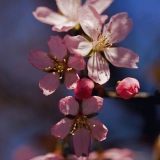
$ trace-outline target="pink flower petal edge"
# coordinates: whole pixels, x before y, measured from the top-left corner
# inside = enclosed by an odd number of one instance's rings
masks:
[[[87,40],[87,39],[82,36],[78,35],[79,36],[71,36],[67,35],[64,37],[64,41],[69,51],[73,54],[78,54],[82,56],[85,56],[91,51],[92,47],[92,43]]]
[[[65,115],[71,114],[72,115],[77,115],[78,114],[79,106],[78,102],[71,96],[66,96],[68,97],[62,98],[59,102],[59,106],[60,112],[64,114]]]
[[[45,23],[51,25],[57,25],[63,23],[67,21],[67,18],[62,15],[61,15],[46,7],[40,6],[41,7],[37,7],[35,11],[33,12],[33,16],[38,20],[43,23]]]
[[[93,96],[89,98],[84,101],[83,100],[82,106],[84,115],[85,114],[86,115],[99,112],[102,108],[103,104],[103,98],[102,98],[98,96]]]
[[[30,52],[30,56],[28,60],[34,67],[38,69],[43,70],[48,67],[51,67],[52,69],[52,62],[50,58],[48,57],[48,53],[41,51],[37,50],[33,50]]]
[[[74,71],[66,71],[65,74],[64,78],[64,82],[67,88],[67,89],[72,90],[70,89],[75,89],[76,85],[76,83],[79,79],[79,77],[77,71],[73,70]]]
[[[88,122],[92,131],[91,136],[92,134],[93,138],[98,139],[96,140],[101,141],[105,140],[108,132],[108,130],[105,126],[105,125],[100,122],[97,118],[90,118],[92,119],[88,119]]]
[[[69,134],[73,125],[74,121],[71,119],[67,118],[63,118],[62,120],[57,123],[57,124],[52,127],[51,132],[52,135],[58,138],[63,139]]]
[[[79,22],[84,32],[90,37],[94,40],[96,40],[101,31],[102,25],[101,18],[99,14],[97,12],[92,6],[86,5],[82,7],[79,7],[78,12],[78,16]]]
[[[86,0],[85,4],[91,5],[91,6],[95,8],[98,13],[100,14],[110,6],[113,1],[114,0]]]
[[[55,73],[55,74],[48,73],[44,78],[40,80],[39,85],[40,89],[44,90],[43,91],[43,93],[46,97],[47,96],[53,93],[58,87],[60,83],[59,78],[59,73]]]
[[[105,83],[109,80],[110,76],[110,72],[108,64],[104,58],[100,55],[101,54],[96,52],[93,56],[89,58],[87,65],[88,72],[88,76],[95,82],[100,84],[104,84]]]
[[[76,157],[84,156],[88,156],[89,154],[89,149],[91,141],[91,138],[88,131],[82,127],[82,128],[76,131],[74,136],[73,137],[73,143],[75,154],[78,156]]]
[[[138,68],[136,63],[139,62],[139,56],[131,50],[125,48],[119,47],[114,47],[112,48],[106,48],[104,51],[104,53],[109,62],[113,64],[114,66],[128,68]]]
[[[52,56],[56,56],[57,59],[61,62],[62,62],[64,58],[67,54],[67,49],[63,42],[62,38],[58,36],[51,36],[48,42],[47,42],[50,49],[51,54]]]
[[[86,65],[86,62],[84,60],[82,56],[78,55],[73,55],[75,56],[71,56],[68,58],[68,62],[67,63],[68,67],[70,67],[76,70],[84,70]]]

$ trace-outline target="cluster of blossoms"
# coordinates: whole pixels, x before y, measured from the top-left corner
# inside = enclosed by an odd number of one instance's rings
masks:
[[[41,22],[53,25],[52,30],[59,32],[66,32],[72,29],[79,30],[81,26],[84,34],[71,36],[67,34],[64,38],[57,36],[51,36],[48,42],[50,52],[47,53],[39,50],[32,50],[30,53],[29,61],[34,67],[48,73],[39,83],[39,87],[43,90],[43,94],[47,96],[55,92],[59,85],[63,83],[65,84],[67,89],[74,89],[74,93],[75,97],[68,96],[59,100],[59,109],[62,114],[64,114],[64,118],[51,128],[51,134],[58,138],[63,139],[71,134],[75,153],[77,157],[89,157],[89,149],[92,138],[101,141],[105,140],[107,135],[108,130],[103,123],[102,123],[95,117],[102,108],[103,104],[103,98],[96,96],[92,96],[92,91],[94,88],[94,82],[103,85],[108,81],[110,77],[109,63],[110,63],[117,67],[132,68],[137,68],[136,63],[140,60],[137,54],[130,50],[122,47],[115,46],[115,44],[125,39],[125,38],[132,29],[132,21],[126,12],[115,14],[117,15],[112,16],[107,24],[104,23],[108,19],[108,15],[101,15],[102,12],[111,4],[113,0],[88,0],[82,5],[80,0],[56,0],[56,3],[61,14],[60,14],[45,7],[38,7],[33,13],[34,17]],[[132,78],[126,78],[126,79],[118,83],[116,90],[119,96],[125,99],[131,98],[138,93],[139,83],[138,81]],[[35,158],[33,160],[64,159],[61,155],[49,154],[48,155]],[[86,67],[89,74],[79,76],[79,70],[85,70]],[[87,57],[87,61],[83,59]],[[125,158],[121,158],[121,160],[125,160]]]

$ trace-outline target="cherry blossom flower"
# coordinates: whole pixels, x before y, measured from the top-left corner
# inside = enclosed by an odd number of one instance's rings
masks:
[[[85,67],[85,62],[82,56],[71,56],[67,57],[67,49],[65,45],[63,43],[61,38],[57,36],[51,36],[50,40],[48,41],[48,45],[50,49],[50,52],[48,53],[42,51],[36,50],[32,50],[30,53],[29,62],[36,68],[40,70],[42,70],[48,73],[39,83],[39,87],[43,90],[43,94],[47,96],[48,95],[52,94],[58,87],[62,78],[64,78],[64,82],[68,90],[69,89],[73,89],[76,87],[76,83],[79,78],[77,71],[78,70],[83,70]]]
[[[91,79],[97,83],[102,84],[106,83],[109,79],[110,77],[110,73],[108,63],[107,61],[118,67],[133,68],[137,68],[136,62],[138,62],[139,58],[137,54],[136,54],[132,51],[128,49],[120,47],[115,47],[112,45],[123,40],[128,34],[131,30],[132,26],[132,21],[125,12],[119,13],[111,17],[109,23],[105,25],[104,26],[102,33],[101,34],[102,26],[101,18],[100,16],[94,8],[88,5],[84,6],[86,7],[79,7],[78,12],[78,16],[80,24],[83,30],[91,39],[91,41],[80,35],[71,37],[73,36],[65,35],[64,40],[66,44],[69,51],[74,54],[78,54],[84,56],[91,56],[88,61],[87,67],[88,69],[88,75]]]
[[[121,81],[119,81],[117,86],[116,89],[117,94],[122,98],[127,99],[129,99],[133,97],[137,94],[138,94],[138,90],[140,87],[140,85],[137,79],[129,77],[126,78]]]
[[[56,0],[56,3],[58,8],[62,14],[60,14],[46,7],[44,7],[42,6],[37,8],[33,13],[34,17],[38,20],[44,23],[51,25],[53,25],[52,30],[60,32],[66,32],[71,29],[77,26],[78,26],[79,22],[77,16],[77,11],[79,6],[80,8],[81,4],[81,0]],[[105,9],[109,7],[113,0],[87,0],[84,5],[89,4],[96,8],[96,9],[100,15]],[[108,17],[109,16],[103,15],[102,14],[101,19],[104,22]]]
[[[93,81],[87,78],[83,78],[77,81],[77,83],[76,88],[74,90],[74,94],[77,99],[81,100],[86,99],[90,97],[91,97],[92,91],[94,87],[94,85]]]
[[[29,160],[64,160],[64,156],[63,158],[61,155],[49,153],[49,154],[38,156],[31,159]]]
[[[90,146],[91,140],[91,136],[99,141],[105,140],[108,131],[106,127],[96,118],[92,117],[98,114],[96,113],[102,108],[103,100],[102,98],[97,96],[93,96],[87,99],[85,99],[80,105],[73,97],[69,96],[64,98],[59,101],[59,106],[60,112],[64,114],[66,118],[64,118],[55,125],[53,126],[51,130],[51,134],[58,138],[64,139],[68,134],[72,135],[73,137],[73,144],[76,156],[78,157],[83,156],[88,156],[88,151]]]

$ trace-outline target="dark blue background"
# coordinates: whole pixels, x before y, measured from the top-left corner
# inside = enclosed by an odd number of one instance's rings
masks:
[[[13,160],[13,156],[18,152],[18,148],[23,148],[23,146],[30,146],[34,148],[35,152],[33,155],[44,154],[48,151],[45,147],[38,146],[39,139],[37,137],[42,135],[42,137],[50,135],[50,128],[62,118],[62,114],[59,113],[57,105],[59,99],[72,94],[73,96],[73,91],[67,91],[63,84],[53,95],[46,97],[44,96],[38,86],[38,81],[46,74],[40,71],[39,71],[29,64],[27,60],[29,56],[29,52],[34,49],[41,50],[48,52],[48,47],[46,43],[51,35],[59,35],[63,37],[64,33],[59,33],[51,31],[51,26],[41,23],[33,17],[32,12],[39,6],[46,6],[52,9],[56,10],[55,0],[21,0],[9,1],[1,0],[0,3],[0,84],[0,159],[5,160]],[[111,67],[111,78],[106,86],[114,87],[117,81],[129,76],[137,78],[140,82],[141,87],[140,91],[143,91],[153,95],[154,91],[159,87],[160,82],[159,78],[160,74],[160,22],[160,1],[156,0],[149,1],[143,0],[136,1],[134,0],[115,0],[105,13],[111,16],[119,12],[128,12],[129,17],[133,19],[133,30],[124,41],[118,45],[131,49],[140,56],[140,61],[138,64],[139,69],[124,69]],[[107,148],[112,147],[128,147],[136,151],[142,151],[140,160],[150,158],[152,144],[153,140],[149,143],[139,139],[144,135],[143,129],[146,123],[146,119],[143,118],[144,105],[140,105],[143,109],[134,110],[134,104],[136,109],[138,105],[133,102],[130,110],[130,102],[129,102],[107,98],[105,98],[104,109],[100,112],[99,117],[108,128],[109,132],[107,140],[103,143]],[[160,113],[159,106],[153,106],[156,113]],[[149,138],[154,138],[155,134],[148,134]],[[25,160],[25,156],[20,160]],[[152,118],[150,122],[154,122]]]

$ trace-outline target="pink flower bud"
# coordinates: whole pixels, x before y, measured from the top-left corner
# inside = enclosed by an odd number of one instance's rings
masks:
[[[138,80],[137,80],[134,78],[128,77],[119,82],[118,83],[117,88],[116,86],[116,91],[118,95],[122,98],[127,99],[129,99],[133,97],[137,94],[138,94],[138,90],[140,87]]]
[[[86,99],[90,97],[92,93],[93,87],[94,89],[94,85],[93,81],[87,78],[83,78],[77,82],[77,85],[75,89],[74,90],[75,97],[80,100]]]

